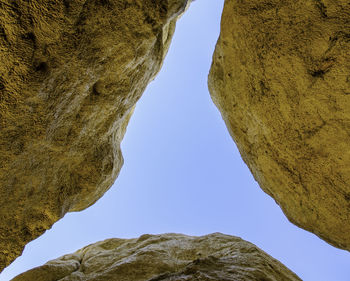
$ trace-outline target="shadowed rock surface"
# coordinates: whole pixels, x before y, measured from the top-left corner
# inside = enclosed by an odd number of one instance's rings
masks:
[[[287,281],[300,280],[296,275],[279,262],[252,244],[237,237],[215,233],[200,237],[194,237],[178,234],[144,235],[137,239],[110,239],[90,245],[74,253],[49,262],[44,265],[28,271],[14,278],[13,281],[50,281],[63,280],[67,281],[86,280],[147,281],[212,280],[224,281],[233,280],[275,280],[282,280]]]
[[[120,144],[134,106],[147,85],[159,70],[173,34],[177,17],[185,10],[188,0],[112,0],[86,0],[22,1],[7,0],[0,2],[0,191],[0,271],[21,253],[25,244],[40,235],[68,211],[79,211],[91,205],[105,193],[117,177],[123,161],[120,149]]]
[[[263,190],[275,199],[291,222],[315,234],[337,247],[350,250],[350,39],[350,1],[313,0],[299,1],[256,0],[250,1],[226,0],[221,25],[221,34],[217,44],[209,77],[209,87],[213,100],[221,112],[228,128],[240,151],[241,155]]]

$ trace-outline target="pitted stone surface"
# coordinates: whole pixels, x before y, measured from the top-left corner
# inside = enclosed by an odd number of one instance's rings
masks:
[[[330,0],[256,0],[250,1],[226,0],[221,25],[221,34],[217,44],[209,77],[209,87],[213,100],[221,112],[231,135],[236,143],[244,160],[263,190],[274,198],[291,222],[317,235],[326,241],[337,247],[350,250],[350,39],[350,2],[343,0],[334,1]]]
[[[186,9],[188,0],[102,0],[86,0],[20,1],[8,0],[0,2],[0,191],[0,271],[21,253],[25,244],[40,235],[67,212],[82,210],[97,201],[116,179],[123,161],[120,149],[120,144],[134,106],[147,85],[159,71],[174,31],[176,18]]]

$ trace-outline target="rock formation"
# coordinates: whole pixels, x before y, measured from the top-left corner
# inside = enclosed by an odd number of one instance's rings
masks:
[[[40,235],[68,211],[79,211],[93,204],[112,184],[116,178],[123,162],[119,146],[133,108],[147,85],[159,70],[173,34],[177,17],[185,10],[189,0],[83,0],[23,1],[8,0],[0,2],[0,190],[0,271],[21,253],[25,244]]]
[[[74,253],[49,262],[42,266],[33,269],[15,277],[12,281],[36,281],[43,280],[47,281],[62,280],[68,281],[79,280],[90,281],[94,280],[123,281],[147,281],[210,280],[226,281],[233,280],[282,280],[286,281],[300,280],[296,275],[279,262],[252,244],[239,238],[218,233],[200,237],[194,237],[177,234],[151,235],[144,235],[137,239],[110,239],[90,245]]]
[[[274,198],[291,222],[314,233],[336,247],[350,250],[350,39],[350,1],[340,0],[335,1],[327,0],[254,0],[250,1],[226,0],[221,25],[221,34],[217,44],[209,77],[209,86],[213,100],[221,112],[229,130],[238,147],[243,158],[263,190]]]

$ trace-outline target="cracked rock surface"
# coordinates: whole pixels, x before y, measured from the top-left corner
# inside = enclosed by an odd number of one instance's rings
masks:
[[[235,141],[244,160],[263,190],[274,198],[291,222],[317,235],[329,243],[343,249],[350,250],[350,39],[350,2],[343,0],[292,0],[254,0],[250,1],[226,0],[221,25],[221,33],[217,44],[209,77],[209,87],[213,100],[221,112],[231,135]]]
[[[258,280],[273,281],[277,280],[292,281],[300,280],[296,275],[279,262],[252,244],[237,237],[215,233],[200,237],[194,237],[178,234],[144,235],[137,239],[110,239],[90,245],[72,254],[50,261],[44,265],[28,271],[14,278],[13,281],[54,281],[58,280],[71,281],[79,280],[118,281],[145,281],[214,280],[220,281],[237,280]]]
[[[24,245],[40,235],[67,212],[82,210],[97,201],[116,179],[123,161],[120,149],[120,144],[134,106],[147,85],[159,71],[174,31],[176,18],[186,9],[188,0],[102,0],[83,0],[23,1],[7,0],[0,3],[0,271],[22,253]]]

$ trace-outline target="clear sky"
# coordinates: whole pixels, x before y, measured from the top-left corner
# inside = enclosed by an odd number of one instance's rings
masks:
[[[350,281],[350,253],[332,247],[314,235],[296,227],[287,220],[276,203],[260,189],[242,160],[221,118],[220,114],[211,101],[207,88],[207,77],[215,44],[219,34],[219,23],[224,0],[201,0],[194,2],[188,11],[179,21],[172,45],[162,70],[154,81],[150,84],[139,103],[129,125],[122,147],[125,163],[120,175],[113,187],[93,206],[82,212],[68,214],[41,237],[28,244],[23,254],[0,275],[0,281],[7,281],[22,272],[65,254],[71,253],[89,244],[112,237],[125,238],[137,237],[146,233],[156,234],[170,232],[184,233],[190,235],[201,235],[217,232],[238,236],[253,243],[284,264],[306,281]]]

